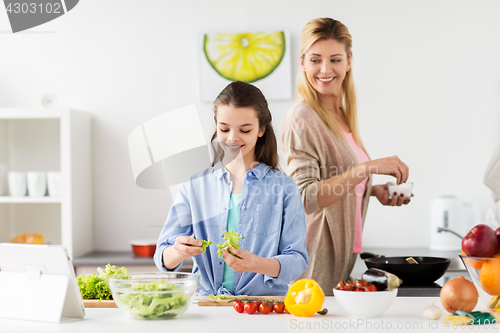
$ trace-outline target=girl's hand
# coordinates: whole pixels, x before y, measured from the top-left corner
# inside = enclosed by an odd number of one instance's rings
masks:
[[[203,249],[199,247],[191,246],[192,245],[201,246],[202,244],[201,240],[197,240],[193,237],[187,236],[178,236],[175,241],[173,247],[176,252],[181,258],[186,259],[204,252]]]
[[[374,160],[369,161],[365,163],[368,170],[369,174],[374,174],[389,175],[393,176],[397,179],[396,183],[399,185],[406,182],[409,177],[409,167],[404,163],[396,156],[395,156]]]
[[[236,249],[229,246],[230,253],[226,250],[222,250],[224,260],[228,266],[232,268],[236,272],[241,273],[249,271],[254,272],[255,267],[259,257],[248,251]],[[231,254],[232,253],[240,257],[240,259]]]
[[[396,192],[392,194],[392,199],[389,199],[389,194],[386,185],[374,185],[372,188],[372,195],[376,196],[380,203],[384,205],[393,206],[399,206],[406,205],[410,202],[410,198],[405,199],[404,195],[402,195],[398,196]],[[413,197],[413,193],[411,196]]]

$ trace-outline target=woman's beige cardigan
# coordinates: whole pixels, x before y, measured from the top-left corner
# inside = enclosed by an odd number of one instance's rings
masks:
[[[282,142],[288,168],[288,173],[295,181],[300,191],[306,215],[307,233],[307,248],[309,259],[309,266],[300,278],[315,279],[322,288],[326,295],[333,295],[332,290],[339,281],[347,279],[353,267],[356,257],[353,253],[356,217],[356,196],[353,190],[331,206],[320,209],[317,201],[318,185],[320,181],[340,175],[358,164],[356,156],[345,141],[336,137],[312,108],[304,100],[299,100],[288,112],[285,118],[282,129]],[[367,183],[362,205],[362,219],[364,224],[368,203],[371,191],[371,179]],[[344,187],[330,188],[330,193],[342,194]]]

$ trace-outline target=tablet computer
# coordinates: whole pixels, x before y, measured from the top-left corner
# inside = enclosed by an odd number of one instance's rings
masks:
[[[5,290],[1,293],[11,294],[13,299],[17,292],[18,298],[25,297],[31,298],[29,302],[39,304],[43,309],[43,304],[49,305],[52,301],[64,304],[53,304],[54,311],[58,311],[59,321],[65,318],[82,319],[85,314],[85,310],[72,263],[65,248],[59,245],[36,245],[0,243],[0,274],[3,286],[0,287]],[[18,301],[14,299],[7,311],[15,319],[41,320],[27,313],[26,303],[22,306],[26,312],[16,315],[15,307]],[[17,289],[12,293],[11,289]],[[44,322],[45,317],[41,317]]]

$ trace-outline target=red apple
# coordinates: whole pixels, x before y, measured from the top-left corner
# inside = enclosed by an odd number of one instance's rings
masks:
[[[495,232],[490,226],[484,224],[480,224],[473,227],[466,236],[462,239],[462,248],[464,252],[467,256],[478,257],[493,257],[497,252],[498,245],[499,241]]]
[[[498,242],[497,252],[500,252],[500,227],[496,229],[495,232]]]

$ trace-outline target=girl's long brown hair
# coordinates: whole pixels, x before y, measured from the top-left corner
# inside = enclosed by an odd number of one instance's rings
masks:
[[[214,102],[214,119],[216,127],[215,131],[211,139],[211,145],[214,153],[214,157],[212,163],[212,167],[216,164],[218,160],[224,158],[224,151],[215,140],[217,137],[217,108],[221,105],[230,105],[236,108],[245,107],[249,107],[255,110],[256,115],[258,119],[259,128],[265,127],[265,131],[262,137],[258,137],[255,148],[255,160],[261,163],[264,163],[273,169],[280,171],[279,164],[279,158],[277,148],[277,143],[272,124],[272,116],[267,101],[261,91],[253,85],[245,82],[235,81],[226,86],[217,97]]]

